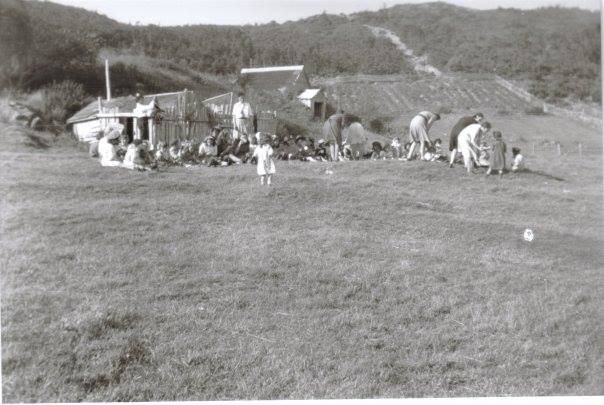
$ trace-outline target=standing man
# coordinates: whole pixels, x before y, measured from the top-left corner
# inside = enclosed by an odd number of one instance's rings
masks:
[[[249,138],[252,134],[251,129],[253,116],[253,112],[250,103],[245,101],[243,93],[239,93],[238,100],[233,106],[232,112],[233,120],[233,139],[239,139],[241,135],[245,135]]]
[[[470,173],[472,166],[472,160],[477,161],[477,153],[479,146],[480,138],[487,133],[491,128],[491,123],[483,121],[479,125],[478,123],[472,124],[466,127],[458,134],[457,147],[462,154],[467,172]]]
[[[452,168],[455,159],[458,151],[457,144],[458,136],[461,131],[468,126],[473,124],[480,123],[484,119],[483,114],[479,112],[472,116],[465,116],[458,120],[458,121],[451,130],[449,137],[450,163],[449,167]]]
[[[431,145],[431,142],[429,138],[428,133],[433,123],[439,120],[440,116],[439,114],[427,111],[422,111],[411,120],[410,127],[410,140],[411,144],[407,158],[407,161],[411,159],[415,152],[416,147],[419,143],[420,153],[420,159],[423,159],[425,151],[425,144]]]

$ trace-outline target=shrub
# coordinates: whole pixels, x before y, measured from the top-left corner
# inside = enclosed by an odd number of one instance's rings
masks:
[[[79,110],[86,101],[88,101],[82,85],[69,81],[65,81],[58,83],[54,82],[29,96],[24,104],[28,106],[32,112],[40,117],[42,124],[47,126],[64,124],[67,118]]]

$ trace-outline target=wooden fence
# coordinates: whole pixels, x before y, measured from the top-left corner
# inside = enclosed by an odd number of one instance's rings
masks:
[[[154,124],[155,138],[156,142],[163,142],[169,145],[173,141],[177,140],[181,141],[185,140],[189,140],[195,143],[200,143],[210,134],[216,119],[213,115],[205,106],[202,100],[197,98],[193,92],[186,90],[176,96],[168,106],[162,108],[162,110],[154,120]]]

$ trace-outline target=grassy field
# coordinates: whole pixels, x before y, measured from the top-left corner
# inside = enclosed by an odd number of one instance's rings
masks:
[[[260,189],[254,167],[247,165],[222,168],[172,168],[164,172],[143,173],[100,167],[83,149],[67,140],[45,141],[7,126],[0,127],[2,371],[3,402],[341,398],[449,396],[604,395],[602,332],[602,141],[600,132],[552,117],[497,117],[491,121],[503,131],[509,146],[522,145],[532,172],[487,178],[434,162],[367,161],[333,164],[278,162],[274,187]],[[561,157],[553,149],[527,150],[534,141],[541,145],[553,140],[584,143],[582,159],[569,145]],[[525,227],[535,230],[535,241],[528,243],[521,238]]]

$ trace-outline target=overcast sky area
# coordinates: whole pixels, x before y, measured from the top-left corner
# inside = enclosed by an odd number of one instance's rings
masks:
[[[53,2],[79,7],[98,12],[118,21],[126,23],[155,24],[164,26],[169,25],[201,24],[236,25],[260,23],[275,21],[280,23],[290,20],[296,20],[321,13],[325,11],[330,14],[351,13],[367,10],[375,11],[381,8],[406,3],[425,3],[425,0],[396,1],[392,0],[56,0]],[[576,7],[599,12],[601,5],[600,0],[448,0],[447,3],[475,9],[493,9],[498,7],[528,9],[549,6]]]

